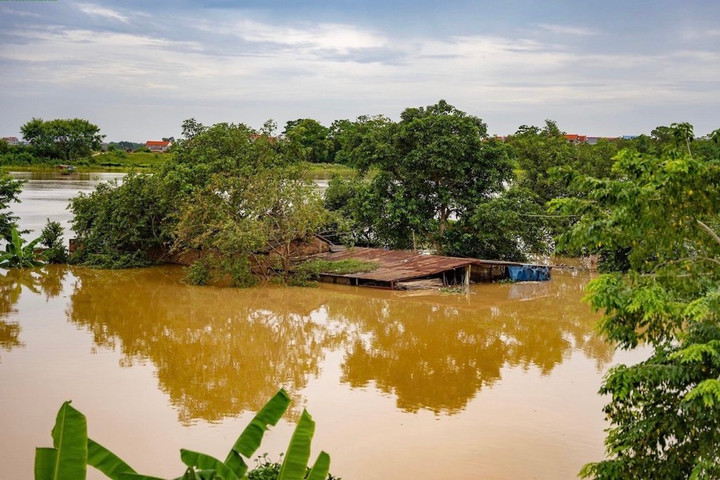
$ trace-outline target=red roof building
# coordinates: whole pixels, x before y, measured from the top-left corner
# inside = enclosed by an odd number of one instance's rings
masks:
[[[166,152],[168,148],[173,144],[169,141],[146,141],[146,147],[152,152],[158,152],[162,153]]]

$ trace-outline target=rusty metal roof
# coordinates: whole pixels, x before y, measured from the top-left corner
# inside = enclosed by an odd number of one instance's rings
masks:
[[[321,255],[323,259],[333,261],[351,259],[375,262],[381,266],[370,272],[348,274],[342,275],[332,273],[332,276],[355,278],[388,283],[426,277],[469,265],[475,264],[480,265],[486,263],[476,259],[420,254],[408,251],[388,250],[372,248],[354,247],[338,252]]]

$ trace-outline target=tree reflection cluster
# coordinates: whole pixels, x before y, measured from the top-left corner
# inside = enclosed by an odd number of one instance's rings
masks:
[[[517,285],[479,285],[468,295],[441,295],[409,296],[394,292],[333,286],[314,288],[265,287],[246,290],[192,287],[180,283],[181,272],[172,266],[147,269],[114,271],[73,270],[74,286],[67,310],[69,320],[91,332],[96,346],[119,350],[124,367],[149,360],[154,366],[159,383],[186,424],[200,419],[215,421],[259,408],[282,385],[300,401],[300,392],[321,370],[327,351],[344,351],[340,381],[356,388],[370,385],[396,398],[398,408],[412,413],[424,408],[438,414],[457,414],[483,389],[500,382],[504,367],[534,368],[545,376],[579,349],[601,369],[612,357],[613,349],[592,331],[596,318],[580,300],[586,279],[560,274],[549,283],[528,288]],[[5,319],[16,300],[3,289],[2,346],[5,350],[19,345],[18,334]],[[53,287],[21,276],[13,281],[38,294],[62,291],[62,279]]]

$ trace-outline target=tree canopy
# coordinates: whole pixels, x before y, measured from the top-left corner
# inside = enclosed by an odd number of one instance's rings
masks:
[[[185,138],[177,143],[173,157],[151,174],[130,174],[120,184],[102,184],[94,192],[74,198],[71,205],[74,214],[73,228],[82,247],[74,257],[81,262],[108,267],[143,265],[192,248],[202,253],[195,270],[202,270],[202,281],[229,279],[234,286],[252,283],[250,258],[269,249],[275,251],[283,263],[283,271],[288,269],[287,259],[290,242],[309,238],[327,222],[327,213],[318,194],[298,164],[284,154],[283,147],[266,134],[261,134],[242,124],[222,123],[207,127],[190,118],[182,124]]]
[[[23,125],[20,129],[25,141],[29,142],[36,154],[47,157],[61,159],[67,162],[91,154],[93,150],[100,149],[102,140],[105,136],[100,134],[100,128],[86,120],[77,118],[71,119],[58,119],[47,121],[38,118],[35,118]]]
[[[298,119],[296,120],[287,122],[283,134],[288,143],[289,151],[296,156],[298,160],[314,163],[334,163],[334,145],[329,135],[331,130],[324,126],[314,119]]]
[[[343,148],[337,154],[362,174],[371,173],[363,179],[333,179],[326,195],[327,205],[350,218],[355,241],[397,248],[410,248],[414,246],[429,246],[439,253],[464,256],[473,255],[519,260],[530,247],[540,247],[545,239],[544,231],[537,223],[516,216],[499,221],[502,211],[510,206],[523,210],[527,207],[538,213],[538,208],[526,201],[533,195],[515,188],[508,194],[508,188],[514,179],[512,162],[505,144],[487,136],[487,126],[480,118],[467,114],[441,100],[436,105],[403,110],[399,123],[381,116],[360,118],[352,125],[343,125],[339,137]]]
[[[576,215],[580,219],[562,241],[591,249],[602,247],[626,250],[628,274],[605,274],[591,283],[589,293],[590,304],[606,313],[600,327],[608,339],[627,349],[644,343],[653,349],[650,358],[636,365],[614,367],[607,376],[600,392],[611,397],[605,411],[612,424],[606,442],[609,459],[585,466],[582,475],[601,479],[634,478],[717,478],[720,473],[720,292],[720,236],[720,219],[716,213],[720,201],[720,161],[691,157],[687,141],[681,141],[659,157],[627,150],[620,153],[613,167],[614,178],[577,177],[575,186],[586,193],[586,197],[562,199],[551,202],[552,211]]]

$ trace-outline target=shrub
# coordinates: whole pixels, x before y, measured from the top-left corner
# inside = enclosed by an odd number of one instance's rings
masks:
[[[42,255],[47,263],[54,264],[67,263],[68,259],[68,252],[63,241],[63,229],[60,223],[55,221],[51,221],[48,219],[46,224],[41,232],[40,239],[40,243],[46,248]]]

